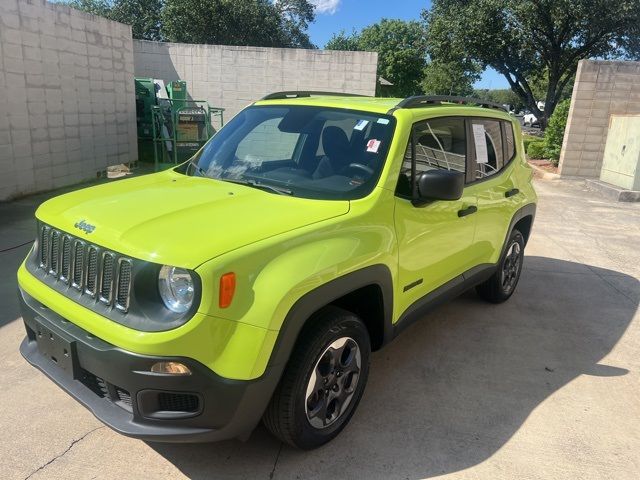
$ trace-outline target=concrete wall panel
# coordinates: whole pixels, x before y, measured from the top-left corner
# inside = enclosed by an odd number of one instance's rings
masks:
[[[187,81],[189,94],[193,99],[206,100],[213,106],[225,108],[225,118],[229,119],[244,107],[268,93],[284,90],[314,90],[357,93],[367,95],[375,95],[377,60],[377,52],[352,52],[294,49],[164,43],[134,40],[133,44],[135,76],[158,78],[167,82],[179,79]]]
[[[610,117],[614,114],[627,115],[640,114],[640,62],[620,61],[581,60],[579,63],[573,90],[567,126],[565,132],[559,166],[559,172],[564,176],[600,177]]]
[[[136,121],[133,76],[133,49],[130,26],[114,22],[42,0],[0,0],[0,170],[0,200],[27,193],[65,186],[95,177],[98,172],[110,165],[134,161],[137,157]]]

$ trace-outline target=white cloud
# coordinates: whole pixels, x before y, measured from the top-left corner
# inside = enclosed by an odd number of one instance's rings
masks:
[[[316,12],[320,14],[328,14],[330,15],[335,14],[342,0],[309,0],[315,7]]]

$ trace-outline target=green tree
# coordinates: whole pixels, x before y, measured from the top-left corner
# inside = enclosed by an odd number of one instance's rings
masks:
[[[480,73],[478,69],[474,67],[466,67],[461,61],[453,62],[445,62],[438,60],[432,60],[426,67],[424,71],[424,77],[421,83],[422,90],[425,94],[436,95],[447,95],[468,96],[473,93],[473,84],[479,79]]]
[[[427,28],[431,54],[446,60],[451,53],[463,51],[484,66],[490,66],[505,76],[511,88],[540,120],[544,128],[576,70],[578,61],[585,58],[636,57],[640,56],[640,2],[635,0],[433,0],[432,8],[422,12]],[[546,70],[548,75],[544,98],[536,98],[530,82],[535,75]],[[537,100],[545,101],[544,113],[537,106]]]
[[[539,99],[545,99],[549,81],[548,70],[545,68],[544,70],[536,72],[528,79],[534,98]],[[559,92],[559,102],[571,97],[573,86],[575,79],[575,71],[574,73],[566,84],[563,90]]]
[[[105,0],[71,0],[67,2],[61,2],[77,10],[80,10],[91,14],[109,18],[112,6],[112,2]]]
[[[279,0],[273,3],[283,20],[283,28],[286,34],[292,41],[295,46],[300,46],[306,48],[316,48],[311,42],[306,32],[309,24],[314,22],[315,18],[315,10],[314,5],[307,0]]]
[[[566,99],[558,104],[553,114],[549,120],[548,126],[545,132],[544,142],[545,156],[549,158],[556,166],[559,160],[566,126],[570,107],[570,99]]]
[[[313,48],[306,31],[308,24],[314,21],[314,9],[308,0],[281,0],[274,2],[267,0],[166,0],[162,15],[162,33],[167,40],[175,42],[278,47],[292,47]]]
[[[354,30],[351,34],[347,34],[344,30],[336,34],[333,34],[331,38],[327,43],[324,48],[327,50],[358,51],[362,50],[361,49],[359,43],[359,36]]]
[[[396,96],[407,96],[417,94],[422,90],[420,84],[427,64],[425,31],[420,22],[384,19],[377,23],[365,28],[359,33],[346,34],[342,32],[332,37],[324,48],[331,50],[350,50],[373,51],[378,52],[378,75],[390,81],[393,85],[385,89],[385,93]]]
[[[161,40],[160,29],[161,12],[163,5],[163,0],[72,0],[66,3],[73,8],[104,17],[112,20],[131,25],[133,38],[151,40]]]
[[[508,105],[517,112],[525,108],[525,105],[520,97],[510,89],[483,89],[479,90],[474,90],[473,96],[480,99],[492,101],[504,105]]]

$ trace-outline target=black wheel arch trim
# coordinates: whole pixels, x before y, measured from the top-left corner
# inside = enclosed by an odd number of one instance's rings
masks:
[[[391,273],[388,267],[382,264],[375,264],[346,274],[328,282],[307,293],[298,299],[286,315],[271,356],[268,363],[268,367],[279,368],[283,370],[298,339],[299,335],[307,321],[315,312],[340,298],[364,287],[374,285],[380,288],[382,296],[383,320],[383,346],[393,337],[392,326],[393,296],[393,282]]]
[[[505,248],[506,250],[507,242],[515,226],[518,222],[526,217],[531,217],[531,227],[535,219],[536,211],[536,203],[531,203],[526,205],[525,205],[516,211],[513,216],[506,234],[503,244],[502,254],[504,254]],[[525,237],[525,246],[527,242],[529,235]],[[522,232],[524,236],[524,232]]]

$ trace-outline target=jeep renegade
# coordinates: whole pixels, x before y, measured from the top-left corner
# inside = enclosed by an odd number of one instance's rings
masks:
[[[434,306],[475,286],[479,296],[495,304],[507,300],[516,289],[535,212],[536,198],[522,144],[520,126],[498,104],[455,97],[412,97],[404,100],[311,92],[283,92],[269,95],[240,112],[189,161],[167,171],[109,183],[61,195],[42,204],[37,211],[37,240],[18,273],[26,336],[20,347],[22,355],[116,432],[150,441],[200,442],[248,436],[260,420],[280,439],[299,448],[314,448],[336,437],[352,416],[365,390],[371,355]]]

